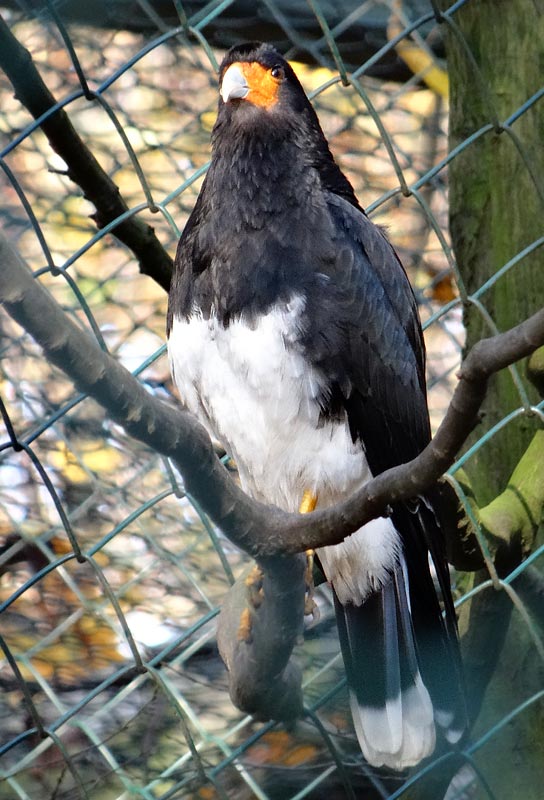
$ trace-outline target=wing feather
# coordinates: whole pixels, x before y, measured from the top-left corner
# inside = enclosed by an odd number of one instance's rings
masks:
[[[374,474],[415,457],[427,443],[430,436],[425,387],[425,353],[415,299],[404,269],[382,231],[361,212],[341,198],[331,194],[328,198],[328,208],[334,223],[335,257],[320,266],[329,278],[329,292],[308,293],[306,329],[303,344],[307,357],[330,379],[329,394],[323,401],[323,415],[337,415],[341,409],[346,411],[353,438],[362,442],[371,468]],[[329,332],[325,341],[322,335],[323,330]]]

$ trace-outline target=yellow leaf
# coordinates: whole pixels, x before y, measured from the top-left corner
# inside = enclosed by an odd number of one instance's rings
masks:
[[[419,45],[414,40],[404,37],[395,46],[395,50],[414,74],[419,75],[428,87],[446,99],[449,94],[449,80],[447,72],[441,68],[431,53]],[[400,13],[402,6],[401,0],[396,0],[392,5],[392,11],[398,12],[391,14],[387,29],[387,36],[390,41],[402,32],[404,25]]]
[[[207,131],[211,131],[215,123],[217,115],[217,110],[211,111],[203,112],[200,117],[203,129]]]
[[[33,658],[31,662],[34,669],[37,672],[44,678],[48,680],[52,679],[54,675],[54,666],[41,658]],[[20,671],[25,681],[34,681],[36,680],[34,672],[25,664],[19,664]]]
[[[82,450],[80,453],[83,464],[90,470],[97,473],[105,474],[109,474],[117,470],[123,462],[123,454],[118,450],[108,445],[104,445],[103,440],[98,439],[82,443]]]
[[[89,642],[92,647],[102,647],[105,645],[110,645],[114,643],[118,640],[117,634],[113,630],[108,627],[102,626],[104,627],[97,628],[89,638]]]
[[[317,748],[312,745],[301,745],[296,747],[286,755],[283,762],[285,766],[294,767],[302,764],[313,759],[317,754]]]
[[[66,644],[58,643],[40,651],[40,660],[43,660],[53,664],[62,664],[74,661],[75,652],[76,648],[67,646]]]
[[[88,482],[90,477],[86,470],[100,474],[111,474],[120,468],[123,460],[123,456],[120,451],[104,443],[103,439],[80,439],[74,446],[75,452],[63,442],[59,443],[56,450],[50,452],[50,462],[70,483],[79,484]]]
[[[64,442],[60,442],[56,450],[51,451],[49,458],[51,465],[60,472],[69,483],[76,484],[80,484],[88,482],[89,478],[86,472],[80,465],[76,456],[67,446]]]

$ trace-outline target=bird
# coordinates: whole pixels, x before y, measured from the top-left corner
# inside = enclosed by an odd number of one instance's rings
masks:
[[[252,42],[232,46],[220,64],[218,110],[211,137],[211,162],[195,204],[178,243],[168,301],[167,328],[169,363],[181,400],[235,461],[243,490],[257,500],[295,513],[334,505],[387,469],[415,458],[431,440],[425,381],[425,350],[416,301],[404,268],[383,230],[370,220],[333,156],[314,110],[289,62],[271,44]],[[438,740],[454,748],[466,731],[462,666],[443,535],[430,494],[394,505],[389,514],[370,521],[339,544],[315,551],[332,591],[355,731],[363,754],[369,765],[401,771],[413,766],[434,752]]]

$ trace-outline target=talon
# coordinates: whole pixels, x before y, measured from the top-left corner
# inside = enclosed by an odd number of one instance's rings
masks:
[[[247,605],[243,610],[241,614],[237,634],[238,641],[243,641],[249,644],[252,640],[252,612],[258,609],[261,605],[264,598],[263,583],[263,575],[261,569],[255,564],[245,579]]]
[[[247,588],[247,593],[248,601],[252,608],[257,609],[261,606],[264,597],[263,582],[263,575],[261,570],[256,564],[245,579],[245,584]]]
[[[238,629],[237,636],[238,641],[243,641],[247,643],[250,643],[252,639],[252,635],[251,614],[249,608],[244,608],[241,615]]]

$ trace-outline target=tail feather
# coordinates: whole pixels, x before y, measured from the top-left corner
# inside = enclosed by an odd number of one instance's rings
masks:
[[[402,577],[396,574],[392,580],[360,606],[337,604],[337,615],[344,659],[348,677],[351,710],[358,739],[364,756],[370,764],[400,770],[414,765],[434,750],[435,736],[432,701],[420,675],[413,638],[404,614],[409,613]]]
[[[429,568],[427,540],[422,531],[436,524],[429,509],[424,508],[413,514],[407,511],[403,518],[403,552],[388,581],[360,605],[343,604],[335,597],[340,641],[350,690],[350,703],[356,731],[363,754],[370,764],[400,770],[413,766],[434,751],[437,737],[455,745],[466,731],[466,715],[456,626],[449,584],[445,579],[442,563],[437,571],[447,613],[444,619]]]
[[[431,508],[421,503],[418,511],[409,521],[413,529],[409,542],[413,551],[407,561],[413,620],[422,675],[432,697],[435,711],[435,720],[445,740],[452,744],[458,743],[468,728],[463,672],[458,637],[456,617],[451,591],[448,566],[443,554],[442,533]],[[435,570],[444,609],[443,613],[429,568],[429,554]],[[423,560],[428,569],[423,568]]]

